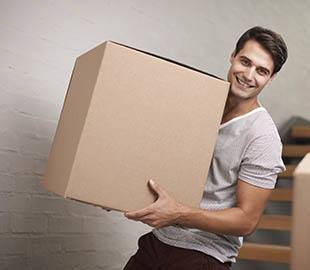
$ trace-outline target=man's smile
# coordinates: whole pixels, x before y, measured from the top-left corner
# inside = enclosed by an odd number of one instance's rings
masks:
[[[254,86],[255,85],[249,84],[237,76],[236,75],[236,79],[239,85],[240,85],[244,88],[253,88]]]

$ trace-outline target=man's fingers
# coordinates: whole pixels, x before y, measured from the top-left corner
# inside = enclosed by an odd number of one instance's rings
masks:
[[[153,179],[149,180],[149,182],[148,182],[150,187],[154,192],[158,194],[159,197],[162,197],[167,195],[167,194],[161,186],[153,180],[151,180]]]
[[[125,216],[130,219],[140,219],[145,216],[149,214],[151,213],[149,212],[151,212],[149,208],[147,208],[140,210],[136,211],[128,212],[125,213]]]
[[[152,227],[156,227],[158,223],[155,216],[152,214],[148,214],[138,219],[134,219],[134,220],[139,221]]]

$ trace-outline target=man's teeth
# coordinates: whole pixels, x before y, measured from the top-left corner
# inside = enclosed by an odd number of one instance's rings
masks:
[[[252,87],[252,86],[246,83],[237,77],[237,79],[238,83],[245,87]]]

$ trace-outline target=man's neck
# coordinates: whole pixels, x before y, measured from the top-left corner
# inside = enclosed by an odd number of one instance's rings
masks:
[[[259,103],[256,97],[252,99],[245,100],[241,100],[231,95],[229,95],[226,101],[226,102],[222,119],[221,124],[222,124],[229,121],[234,118],[240,116],[249,112],[256,108],[260,107]]]

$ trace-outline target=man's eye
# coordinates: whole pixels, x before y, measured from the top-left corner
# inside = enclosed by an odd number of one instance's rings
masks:
[[[267,75],[267,71],[260,69],[257,70],[257,71],[259,75],[263,76]]]
[[[241,59],[241,63],[246,66],[249,66],[250,64],[250,62],[249,61],[245,59]]]

